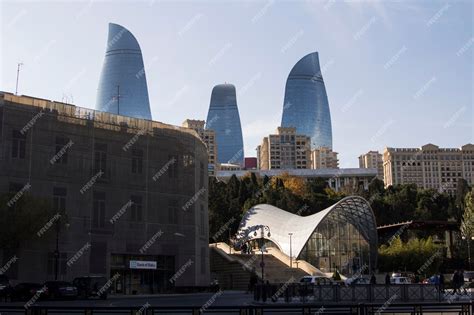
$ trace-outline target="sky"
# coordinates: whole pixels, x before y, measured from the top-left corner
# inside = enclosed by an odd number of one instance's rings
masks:
[[[22,62],[18,93],[58,101],[65,101],[81,107],[94,108],[99,77],[104,58],[109,22],[121,24],[133,33],[142,48],[153,119],[178,126],[186,119],[206,119],[212,87],[225,82],[235,84],[243,132],[245,156],[256,156],[256,146],[280,125],[286,79],[293,65],[306,54],[318,51],[330,107],[333,133],[333,150],[339,153],[340,167],[358,167],[358,156],[370,150],[382,151],[386,147],[420,147],[428,142],[444,147],[457,147],[474,142],[474,80],[474,1],[411,1],[333,1],[280,1],[276,0],[256,1],[195,0],[99,1],[17,1],[0,0],[0,90],[15,93],[17,63]]]

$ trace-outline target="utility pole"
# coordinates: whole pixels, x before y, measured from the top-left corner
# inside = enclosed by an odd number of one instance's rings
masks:
[[[18,95],[18,87],[19,79],[20,67],[24,64],[20,62],[20,63],[17,64],[17,70],[16,85],[15,95]]]

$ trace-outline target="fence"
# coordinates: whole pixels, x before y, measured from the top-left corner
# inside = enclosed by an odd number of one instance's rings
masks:
[[[254,301],[265,301],[269,300],[275,302],[279,301],[290,302],[297,300],[302,303],[309,302],[378,302],[384,303],[389,300],[392,302],[419,302],[428,301],[433,302],[441,301],[443,297],[443,293],[438,286],[426,284],[381,285],[356,285],[352,286],[336,285],[316,285],[293,283],[286,283],[284,284],[277,284],[257,285],[254,294]]]
[[[191,315],[206,314],[228,314],[251,315],[278,314],[336,314],[363,315],[388,313],[407,314],[418,314],[439,313],[448,314],[469,315],[473,314],[474,302],[452,303],[428,303],[407,303],[399,304],[393,303],[386,305],[386,303],[333,304],[323,305],[311,304],[287,305],[262,305],[228,306],[211,306],[206,309],[202,309],[202,306],[172,307],[155,307],[151,306],[145,309],[138,307],[108,307],[104,306],[90,307],[33,306],[27,310],[20,306],[0,306],[0,314],[5,315],[15,314],[36,315],[59,314],[81,314],[85,315],[102,314],[122,314],[137,315],[172,314],[187,314]]]

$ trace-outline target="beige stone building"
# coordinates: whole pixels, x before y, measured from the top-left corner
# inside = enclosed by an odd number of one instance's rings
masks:
[[[366,153],[359,156],[359,167],[362,168],[372,168],[377,169],[377,176],[378,178],[383,180],[384,176],[382,175],[384,174],[383,167],[383,158],[382,154],[377,151],[370,151]]]
[[[401,184],[413,183],[422,188],[429,188],[447,192],[453,194],[456,190],[458,180],[464,178],[470,186],[474,184],[474,145],[470,144],[466,144],[460,148],[441,148],[432,144],[428,144],[418,148],[385,148],[383,155],[383,165],[385,186]]]
[[[296,128],[292,127],[278,127],[276,134],[272,134],[267,137],[264,137],[262,144],[257,147],[258,167],[263,170],[276,169],[307,169],[311,168],[310,145],[310,137],[296,133]]]
[[[183,127],[189,128],[195,130],[206,145],[208,153],[208,171],[210,176],[214,176],[215,172],[218,168],[217,155],[217,148],[215,132],[214,130],[205,129],[205,120],[196,120],[186,119],[182,124]]]
[[[330,148],[322,147],[321,148],[315,149],[311,151],[311,169],[325,169],[327,168],[332,169],[339,169],[338,152],[333,152]]]

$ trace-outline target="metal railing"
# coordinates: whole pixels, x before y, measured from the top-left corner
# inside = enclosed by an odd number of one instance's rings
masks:
[[[147,308],[140,307],[86,306],[65,307],[57,306],[32,306],[26,309],[21,306],[0,306],[0,313],[3,315],[16,314],[35,315],[58,314],[82,314],[86,315],[101,314],[123,314],[138,315],[167,314],[189,314],[193,315],[202,314],[235,314],[246,315],[281,314],[350,314],[358,315],[381,314],[385,313],[410,314],[438,313],[449,314],[469,315],[473,314],[474,302],[440,303],[428,303],[380,303],[336,304],[304,304],[282,305],[253,305],[231,306],[211,306],[207,308],[203,308],[203,306],[188,306],[180,307],[176,306],[162,307],[155,307],[151,306]]]
[[[440,302],[443,298],[444,292],[439,286],[426,284],[380,285],[374,284],[348,286],[342,285],[317,285],[294,283],[287,283],[283,284],[257,284],[254,291],[254,300],[266,302],[284,302],[288,303],[297,301],[302,303],[343,302],[384,302],[388,300],[395,302]]]

